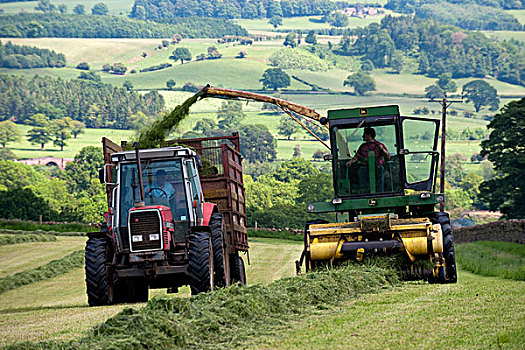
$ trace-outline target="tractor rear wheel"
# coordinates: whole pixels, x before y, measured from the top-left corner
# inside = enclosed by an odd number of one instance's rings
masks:
[[[457,272],[455,258],[454,244],[451,226],[450,221],[449,214],[445,212],[437,212],[432,219],[432,223],[439,223],[441,226],[443,237],[443,255],[445,262],[445,279],[440,279],[438,283],[457,283]]]
[[[210,233],[202,231],[198,231],[190,233],[189,238],[189,258],[188,273],[190,281],[191,294],[194,295],[204,292],[212,291],[214,287],[213,274],[213,253]]]
[[[232,261],[230,266],[233,266],[232,276],[231,277],[231,283],[233,284],[238,282],[243,285],[246,285],[246,277],[244,261],[243,260],[240,256],[236,255],[232,255],[231,257]]]
[[[223,215],[219,213],[214,213],[211,218],[210,222],[211,236],[213,248],[214,277],[215,285],[222,287],[226,286],[225,261],[225,250],[224,243],[226,231]]]
[[[123,289],[114,283],[112,276],[107,264],[110,254],[110,243],[107,238],[99,237],[92,237],[87,240],[85,251],[85,259],[86,289],[88,297],[88,304],[91,306],[99,306],[112,304],[120,302],[123,296]]]

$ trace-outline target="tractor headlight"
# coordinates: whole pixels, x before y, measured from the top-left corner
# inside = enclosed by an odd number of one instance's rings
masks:
[[[431,197],[431,194],[429,193],[421,193],[420,198],[423,199],[427,199]]]

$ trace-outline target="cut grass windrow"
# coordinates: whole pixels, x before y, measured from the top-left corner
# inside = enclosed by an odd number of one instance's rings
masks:
[[[0,234],[26,235],[35,234],[41,235],[56,236],[86,236],[86,232],[64,232],[52,231],[34,230],[28,231],[24,230],[6,229],[1,229],[0,227]]]
[[[46,242],[57,241],[56,237],[51,235],[45,234],[28,234],[24,235],[18,235],[0,236],[0,246],[7,245],[23,243],[34,242]]]
[[[78,250],[61,259],[52,261],[37,268],[17,273],[11,276],[0,278],[0,294],[12,289],[25,285],[51,278],[61,275],[68,272],[73,269],[83,267],[84,265],[84,250]]]
[[[150,300],[146,306],[140,310],[128,308],[95,328],[85,337],[68,342],[22,343],[10,345],[7,349],[167,349],[181,348],[228,349],[238,346],[245,346],[256,341],[259,336],[276,334],[280,330],[289,328],[289,323],[337,308],[340,303],[351,300],[362,294],[374,292],[397,283],[398,277],[393,270],[371,265],[345,265],[339,268],[330,269],[282,279],[267,285],[240,286],[236,285],[209,293],[204,293],[192,298],[160,297]]]
[[[68,223],[46,224],[40,224],[35,222],[18,220],[0,219],[0,229],[20,230],[27,231],[39,231],[62,232],[89,232],[97,230],[93,226],[85,224],[77,223]]]
[[[456,261],[460,264],[461,268],[479,275],[500,277],[510,279],[525,281],[525,245],[516,243],[504,242],[498,242],[480,241],[471,243],[459,244],[455,247],[456,253]]]

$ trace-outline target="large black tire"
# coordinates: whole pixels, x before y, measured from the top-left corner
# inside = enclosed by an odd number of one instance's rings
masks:
[[[197,232],[192,232],[189,236],[189,258],[188,273],[190,282],[191,294],[194,295],[204,292],[212,291],[214,287],[213,274],[213,253],[210,233],[201,231]]]
[[[246,277],[244,261],[243,260],[240,256],[236,255],[232,255],[231,258],[231,265],[233,268],[231,275],[231,283],[239,283],[243,285],[246,285]]]
[[[226,286],[225,259],[226,254],[224,244],[224,242],[226,235],[225,223],[224,222],[223,215],[219,213],[213,213],[210,222],[211,235],[213,250],[214,276],[214,282],[216,286],[222,287]]]
[[[86,289],[88,297],[88,302],[89,306],[98,306],[111,304],[113,300],[111,293],[110,278],[107,267],[107,262],[109,251],[109,240],[100,237],[88,238],[85,250],[85,259]]]
[[[445,278],[439,278],[438,283],[457,283],[457,271],[455,259],[454,243],[453,239],[452,230],[450,222],[449,214],[445,212],[437,212],[431,219],[433,223],[439,223],[441,226],[443,237],[443,255],[445,262]]]

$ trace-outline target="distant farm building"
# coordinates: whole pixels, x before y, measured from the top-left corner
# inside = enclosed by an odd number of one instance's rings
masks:
[[[53,166],[57,166],[61,169],[64,170],[67,163],[75,160],[72,158],[67,158],[45,157],[38,157],[40,158],[26,159],[22,160],[18,160],[18,162],[28,165],[38,165]]]

